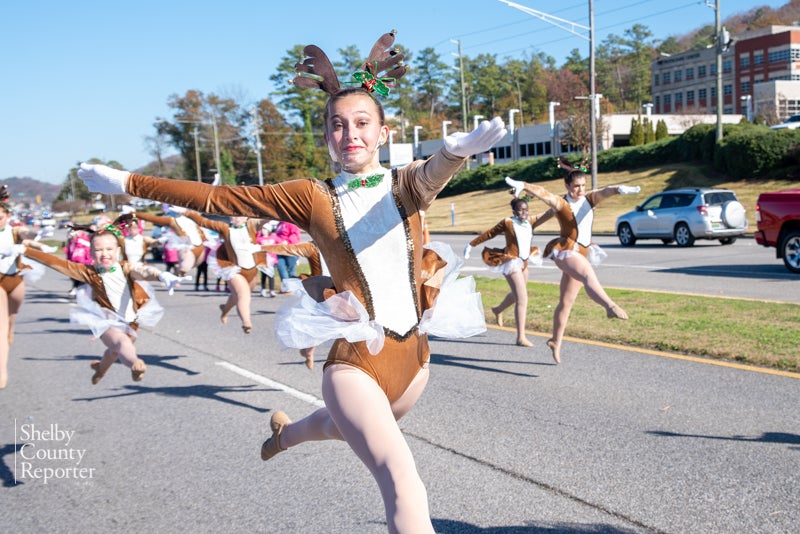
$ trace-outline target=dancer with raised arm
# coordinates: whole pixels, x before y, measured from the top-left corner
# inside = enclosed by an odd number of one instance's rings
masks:
[[[139,326],[155,326],[163,314],[163,309],[157,302],[153,291],[145,281],[161,281],[172,295],[174,288],[183,281],[190,280],[191,276],[181,277],[141,264],[132,264],[123,259],[122,234],[116,226],[108,225],[91,236],[91,251],[94,262],[93,266],[76,263],[31,247],[31,242],[27,240],[15,252],[35,260],[71,278],[79,280],[85,284],[79,288],[76,297],[76,307],[70,311],[70,321],[91,328],[94,336],[102,341],[106,348],[101,360],[92,362],[90,366],[94,373],[91,379],[92,384],[97,384],[117,359],[130,369],[133,381],[140,381],[146,370],[145,362],[138,358],[134,344]]]
[[[540,219],[541,223],[555,216],[559,224],[560,236],[546,244],[543,256],[553,260],[562,272],[559,302],[554,312],[552,337],[547,342],[556,363],[561,361],[561,344],[572,307],[581,287],[585,287],[588,296],[606,310],[607,317],[628,320],[628,314],[608,296],[599,281],[593,268],[605,255],[596,244],[592,243],[592,226],[595,206],[604,199],[617,194],[631,194],[639,192],[639,186],[610,186],[586,192],[586,171],[582,166],[575,167],[565,158],[559,157],[559,166],[567,172],[564,181],[567,193],[562,197],[551,193],[536,184],[524,183],[506,177],[506,182],[513,187],[515,198],[524,192],[543,201],[550,208]]]
[[[499,235],[504,235],[505,247],[501,249],[485,247],[482,253],[482,259],[492,270],[503,274],[510,287],[510,291],[497,306],[490,308],[499,326],[503,326],[503,311],[513,304],[517,334],[516,345],[529,347],[533,344],[526,338],[525,329],[528,300],[527,286],[528,276],[528,263],[530,258],[539,258],[538,248],[532,245],[533,229],[539,224],[537,216],[530,216],[528,202],[522,198],[515,198],[511,201],[512,217],[504,218],[494,226],[469,242],[464,248],[464,257],[468,260],[472,248]]]
[[[296,86],[321,89],[330,95],[323,114],[325,143],[341,172],[332,180],[297,180],[262,186],[214,187],[201,184],[143,176],[96,165],[82,164],[79,174],[91,191],[124,193],[182,205],[203,212],[292,221],[309,234],[328,263],[332,286],[307,284],[308,296],[334,315],[320,316],[318,321],[328,324],[341,317],[339,329],[324,368],[321,388],[325,406],[293,423],[284,412],[275,412],[270,420],[271,435],[260,448],[263,461],[307,441],[344,439],[377,481],[384,503],[389,532],[432,533],[427,494],[397,420],[413,407],[428,381],[430,352],[423,317],[439,294],[437,272],[447,267],[438,254],[422,247],[421,210],[425,210],[469,156],[490,149],[507,134],[501,118],[483,122],[470,133],[455,133],[445,137],[442,149],[426,160],[418,160],[393,171],[380,166],[379,149],[390,137],[382,106],[373,93],[384,94],[405,71],[400,53],[387,49],[395,41],[393,32],[379,38],[362,69],[354,74],[355,86],[342,87],[328,58],[316,45],[304,48],[307,59],[297,65]],[[281,328],[300,328],[305,326],[288,321]],[[478,299],[474,310],[483,318]]]

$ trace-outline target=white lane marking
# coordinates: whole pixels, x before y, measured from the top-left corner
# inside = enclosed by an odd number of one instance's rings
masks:
[[[298,399],[317,407],[325,407],[324,401],[312,395],[302,392],[284,384],[279,383],[228,362],[217,362],[216,364],[244,377],[266,386],[282,391]]]

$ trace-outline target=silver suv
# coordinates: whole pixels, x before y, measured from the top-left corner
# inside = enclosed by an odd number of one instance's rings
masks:
[[[619,217],[615,225],[617,237],[623,246],[632,246],[640,239],[661,239],[664,244],[675,242],[678,246],[686,247],[692,246],[696,239],[718,239],[722,245],[733,244],[737,237],[745,234],[748,226],[744,208],[733,191],[721,189],[686,188],[664,191],[651,196],[633,210]]]

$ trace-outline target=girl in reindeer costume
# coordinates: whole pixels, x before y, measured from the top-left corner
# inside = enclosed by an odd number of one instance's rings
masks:
[[[555,216],[560,226],[560,236],[547,244],[543,256],[553,260],[562,272],[559,302],[554,312],[553,325],[553,337],[546,342],[556,363],[560,363],[560,348],[572,306],[582,286],[588,294],[591,299],[605,308],[608,318],[628,319],[627,313],[607,295],[597,277],[594,268],[606,255],[591,241],[594,209],[601,200],[617,194],[631,194],[640,192],[639,186],[610,186],[586,192],[586,169],[582,165],[574,166],[563,157],[559,157],[558,166],[567,171],[565,178],[566,193],[563,197],[552,194],[540,186],[522,182],[506,177],[506,182],[514,188],[514,196],[518,198],[523,191],[542,200],[550,209],[539,218],[543,222]]]
[[[513,304],[517,336],[516,345],[529,347],[533,344],[526,338],[525,329],[528,297],[527,293],[528,267],[529,260],[535,258],[541,262],[537,247],[532,246],[533,229],[540,224],[538,216],[529,216],[527,199],[516,198],[511,201],[513,216],[505,218],[467,244],[464,250],[464,258],[468,259],[472,248],[498,235],[504,236],[506,246],[502,249],[484,247],[482,254],[483,260],[491,270],[502,273],[505,277],[511,290],[497,306],[491,308],[498,325],[503,326],[502,312]]]
[[[292,221],[309,233],[327,262],[331,277],[312,277],[303,282],[309,294],[329,317],[343,319],[324,368],[322,390],[325,407],[294,423],[281,411],[273,413],[270,424],[271,435],[260,448],[263,461],[305,441],[344,439],[374,476],[382,493],[389,532],[432,533],[426,490],[416,470],[412,454],[396,421],[413,407],[428,380],[429,347],[423,321],[438,293],[446,261],[422,247],[421,215],[469,155],[488,150],[507,133],[500,118],[483,122],[472,133],[454,133],[444,139],[444,147],[431,157],[391,171],[380,166],[378,149],[389,137],[383,109],[372,92],[384,93],[406,70],[397,51],[386,49],[394,43],[393,32],[384,34],[373,47],[366,65],[353,75],[357,87],[341,88],[329,59],[316,45],[304,48],[305,60],[296,65],[295,85],[304,88],[321,88],[330,95],[324,111],[324,137],[333,160],[341,166],[341,173],[331,180],[297,180],[262,186],[215,186],[143,176],[96,165],[82,164],[79,174],[91,191],[123,193],[186,206],[202,212]],[[301,321],[288,321],[276,329],[302,327]],[[316,345],[313,339],[303,339],[297,349]]]
[[[133,212],[132,215],[139,219],[149,222],[157,226],[164,226],[170,228],[177,237],[171,244],[178,249],[179,257],[177,272],[179,276],[185,276],[193,269],[203,261],[205,252],[205,243],[207,239],[201,228],[193,221],[179,213],[180,209],[176,210],[172,206],[169,213],[175,213],[179,216],[166,215],[160,216],[142,212]]]
[[[30,265],[24,264],[18,256],[22,241],[34,237],[35,233],[26,228],[10,226],[11,212],[10,195],[5,184],[0,189],[0,389],[7,387],[8,379],[8,372],[7,368],[10,345],[13,344],[15,320],[24,300],[25,288],[24,276],[33,272]],[[30,241],[32,247],[54,253],[57,248],[42,244],[37,241]]]
[[[219,234],[220,245],[213,254],[209,255],[208,260],[211,268],[219,278],[223,279],[231,290],[228,300],[219,306],[221,312],[220,321],[227,324],[228,313],[235,307],[242,322],[242,328],[245,334],[252,332],[251,311],[251,293],[256,284],[258,272],[253,254],[262,248],[255,242],[259,226],[258,220],[237,216],[231,216],[229,224],[205,218],[195,211],[184,211],[183,216],[195,223],[200,228],[206,228]],[[182,208],[173,207],[179,211]]]
[[[106,347],[102,359],[89,364],[93,370],[92,383],[97,385],[117,358],[130,369],[133,381],[140,381],[146,370],[146,365],[137,355],[134,343],[139,325],[154,326],[163,314],[163,309],[158,303],[150,286],[142,281],[162,281],[171,295],[175,286],[190,277],[179,277],[142,264],[132,264],[123,259],[122,234],[116,226],[108,225],[93,234],[91,238],[91,251],[94,262],[92,266],[73,262],[33,248],[27,239],[17,252],[44,264],[61,273],[86,284],[79,287],[76,297],[76,307],[69,312],[71,322],[88,326]]]

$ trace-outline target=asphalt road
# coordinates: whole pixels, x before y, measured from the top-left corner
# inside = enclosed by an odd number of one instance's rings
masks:
[[[244,336],[235,317],[223,327],[217,317],[223,294],[180,288],[172,298],[157,290],[167,314],[154,331],[142,331],[136,346],[150,368],[142,383],[132,383],[128,369],[116,364],[100,384],[91,386],[89,362],[99,356],[103,347],[84,330],[69,324],[68,280],[51,271],[30,289],[18,321],[11,354],[9,387],[0,392],[0,525],[8,532],[246,532],[375,533],[387,531],[376,484],[343,442],[304,443],[264,464],[257,455],[272,411],[280,408],[296,419],[320,406],[321,361],[309,372],[296,352],[278,350],[271,328],[271,317],[283,298],[253,298],[254,333]],[[555,367],[541,337],[531,349],[513,346],[513,333],[491,327],[484,335],[462,341],[432,340],[431,383],[416,408],[400,422],[427,487],[434,526],[441,533],[795,532],[800,521],[800,422],[798,377],[591,344],[565,342],[563,363]],[[601,280],[609,282],[610,270],[602,270]],[[739,250],[717,247],[715,253]]]

